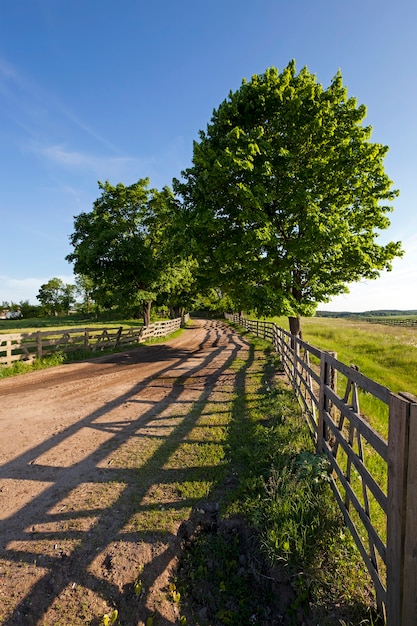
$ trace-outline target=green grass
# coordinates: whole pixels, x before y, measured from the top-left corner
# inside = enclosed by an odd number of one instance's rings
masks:
[[[417,328],[409,327],[389,326],[341,318],[311,318],[303,318],[302,323],[303,340],[322,350],[336,352],[338,360],[348,365],[356,365],[362,374],[386,387],[395,393],[402,391],[417,395]],[[388,438],[388,407],[370,394],[359,391],[360,411],[365,414],[372,426],[384,437]],[[339,375],[338,384],[338,393],[343,397],[346,387],[346,379]],[[288,318],[269,318],[284,329],[288,331]]]
[[[0,334],[4,334],[33,332],[42,329],[58,330],[70,328],[74,329],[78,328],[104,328],[116,326],[120,326],[137,327],[143,324],[142,320],[134,319],[112,319],[100,321],[93,318],[76,316],[74,316],[22,319],[0,320]]]
[[[56,353],[47,357],[36,359],[32,362],[18,361],[14,362],[11,366],[0,366],[0,379],[15,376],[37,370],[44,369],[51,367],[55,367],[62,364],[70,362],[70,358],[74,358],[74,352],[70,355],[62,352],[56,352]]]
[[[221,501],[221,523],[211,532],[206,528],[198,529],[187,545],[180,566],[177,585],[181,593],[183,611],[191,616],[191,623],[201,626],[256,624],[266,624],[280,614],[286,614],[287,623],[299,624],[304,617],[306,624],[368,624],[377,623],[369,593],[370,585],[367,573],[350,536],[346,531],[329,485],[329,468],[324,458],[314,454],[314,447],[306,424],[290,389],[275,377],[277,358],[267,343],[243,332],[250,345],[249,357],[236,359],[230,367],[236,374],[226,438],[223,442],[226,461],[226,488],[220,484],[212,489],[211,498]],[[220,465],[222,456],[212,451]]]
[[[356,364],[363,374],[394,391],[416,391],[417,369],[417,349],[413,344],[417,342],[417,329],[392,327],[343,319],[317,318],[302,319],[303,339],[320,349],[336,352],[339,360],[349,365]],[[369,393],[359,390],[359,411],[384,438],[388,439],[388,407]],[[386,495],[388,466],[369,444],[362,441],[365,466]],[[369,518],[382,540],[386,543],[386,514],[368,491],[369,505]],[[362,488],[362,481],[356,469],[352,465],[350,483],[363,507],[365,503]],[[351,514],[361,537],[366,538],[366,530],[352,506]],[[345,395],[347,379],[338,372],[337,390],[340,397]],[[337,462],[346,475],[347,463],[347,455],[339,448]],[[275,319],[271,321],[284,328],[288,329],[288,321],[284,318]],[[382,581],[385,575],[385,567],[377,555]],[[339,488],[344,498],[344,488],[338,483]],[[358,454],[358,448],[356,440],[353,447]]]

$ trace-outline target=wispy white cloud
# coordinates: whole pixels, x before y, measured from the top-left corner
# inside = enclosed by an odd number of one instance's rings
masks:
[[[8,63],[5,59],[0,57],[0,74],[4,76],[6,78],[15,78],[16,76],[15,70],[13,68],[10,63]]]
[[[120,154],[120,150],[88,125],[82,121],[64,106],[61,103],[57,104],[61,113],[66,116],[66,118],[81,130],[101,144],[105,147],[111,150],[113,153]]]
[[[47,164],[62,169],[63,174],[67,171],[92,173],[95,179],[101,179],[134,181],[141,177],[150,176],[152,183],[158,185],[170,184],[170,177],[166,177],[163,173],[168,162],[172,171],[174,162],[178,164],[178,173],[184,165],[184,142],[169,146],[167,150],[160,154],[145,156],[138,155],[132,156],[125,154],[61,101],[52,90],[40,84],[0,57],[0,93],[3,93],[3,111],[23,133],[15,136],[14,141],[19,142],[19,149],[43,158]],[[49,176],[59,176],[58,172],[50,169]]]
[[[120,155],[120,150],[94,129],[74,114],[56,95],[51,89],[45,87],[20,71],[5,59],[0,57],[0,92],[4,97],[4,103],[8,105],[7,114],[12,121],[22,129],[31,137],[37,137],[46,144],[51,143],[52,127],[51,120],[54,120],[55,133],[61,131],[68,134],[67,126],[69,121],[71,127],[77,129],[114,154]],[[38,115],[39,111],[42,111],[42,115]],[[44,120],[48,121],[46,126]]]
[[[403,247],[406,252],[406,255],[416,255],[417,257],[417,233],[415,233],[408,237],[403,242]]]
[[[62,145],[57,144],[46,146],[32,146],[32,150],[46,159],[55,164],[67,168],[71,168],[91,171],[100,178],[118,177],[135,172],[140,172],[154,164],[155,158],[141,159],[125,156],[108,156],[96,155],[69,149]]]

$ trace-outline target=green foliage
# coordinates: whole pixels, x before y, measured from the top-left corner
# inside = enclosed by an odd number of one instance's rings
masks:
[[[186,291],[192,282],[191,261],[181,256],[173,245],[172,226],[175,214],[176,202],[170,189],[166,187],[161,191],[148,188],[149,179],[142,179],[128,187],[120,183],[114,187],[108,181],[98,184],[103,194],[94,202],[93,209],[88,213],[82,213],[74,220],[74,233],[69,237],[74,250],[66,259],[74,264],[75,272],[91,281],[94,287],[89,296],[104,308],[118,307],[119,311],[135,315],[139,311],[143,312],[145,325],[150,321],[150,303],[161,294],[172,294],[176,291]]]
[[[46,283],[41,285],[37,298],[41,304],[44,311],[47,315],[56,316],[68,312],[75,301],[75,285],[68,284],[64,284],[62,280],[56,277],[51,279]]]
[[[367,109],[348,96],[339,71],[326,90],[305,67],[297,74],[292,61],[280,74],[274,67],[246,82],[214,111],[211,122],[194,145],[193,166],[182,173],[184,181],[174,181],[174,189],[183,197],[183,211],[191,249],[210,283],[228,293],[234,301],[236,310],[252,308],[263,314],[276,313],[292,316],[312,314],[319,302],[326,302],[333,296],[347,291],[347,284],[363,278],[376,278],[382,269],[390,269],[393,258],[402,254],[400,244],[391,242],[383,246],[376,244],[377,232],[390,226],[387,214],[391,209],[390,203],[397,194],[383,168],[387,147],[370,141],[371,128],[363,125]]]
[[[20,301],[19,305],[19,309],[23,318],[27,319],[41,317],[42,315],[42,307],[30,304],[28,300]]]
[[[20,361],[14,362],[12,366],[0,367],[0,379],[25,373],[35,370],[44,369],[63,364],[69,360],[68,356],[62,352],[57,352],[50,356],[35,360],[30,362]]]
[[[231,297],[224,294],[218,289],[211,288],[196,295],[194,302],[194,310],[199,311],[205,311],[221,315],[225,312],[233,309],[233,303]]]
[[[91,278],[87,276],[81,275],[77,275],[75,278],[76,293],[81,300],[81,303],[77,306],[77,310],[82,313],[88,315],[95,309],[98,308],[94,300],[94,284]]]

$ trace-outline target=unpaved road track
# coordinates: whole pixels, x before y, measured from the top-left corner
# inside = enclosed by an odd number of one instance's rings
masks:
[[[145,624],[146,616],[153,615],[153,625],[177,623],[177,608],[166,599],[166,589],[176,561],[178,548],[176,532],[182,520],[187,518],[193,503],[188,501],[184,507],[169,485],[179,478],[174,473],[182,469],[169,464],[178,438],[183,441],[194,426],[186,422],[191,407],[226,389],[235,374],[228,368],[236,356],[244,357],[247,343],[224,323],[196,320],[178,337],[165,343],[27,374],[0,381],[0,624],[6,626],[100,624],[102,614],[116,606],[124,612],[123,624]],[[170,509],[170,516],[164,528],[147,528],[142,517],[152,511]],[[140,571],[147,594],[134,598],[136,609],[131,609],[132,587]],[[167,489],[152,490],[154,483],[163,481]]]

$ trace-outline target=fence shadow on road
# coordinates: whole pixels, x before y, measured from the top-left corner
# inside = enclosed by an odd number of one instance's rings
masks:
[[[153,614],[155,624],[174,624],[174,617],[158,607],[158,594],[168,578],[176,558],[178,549],[177,529],[201,500],[201,492],[196,485],[196,494],[181,497],[181,481],[213,485],[217,474],[210,465],[181,465],[180,449],[184,452],[186,445],[199,445],[197,425],[209,404],[217,403],[218,419],[223,420],[224,407],[221,394],[227,395],[237,385],[244,385],[244,367],[234,372],[229,369],[238,355],[248,359],[247,343],[225,324],[206,320],[201,342],[190,351],[187,347],[153,346],[119,358],[103,357],[100,361],[115,365],[111,371],[122,370],[126,364],[138,363],[138,382],[121,394],[42,443],[33,447],[0,467],[0,484],[7,484],[7,496],[12,499],[14,486],[28,481],[35,494],[8,517],[0,520],[0,563],[2,583],[0,599],[0,623],[6,626],[69,623],[68,607],[72,606],[71,623],[101,623],[101,616],[112,607],[117,607],[123,624],[139,624]],[[140,362],[158,363],[149,377],[140,380]],[[158,484],[164,485],[164,493],[158,493]],[[57,412],[62,401],[57,396]],[[139,576],[143,589],[137,587]]]

